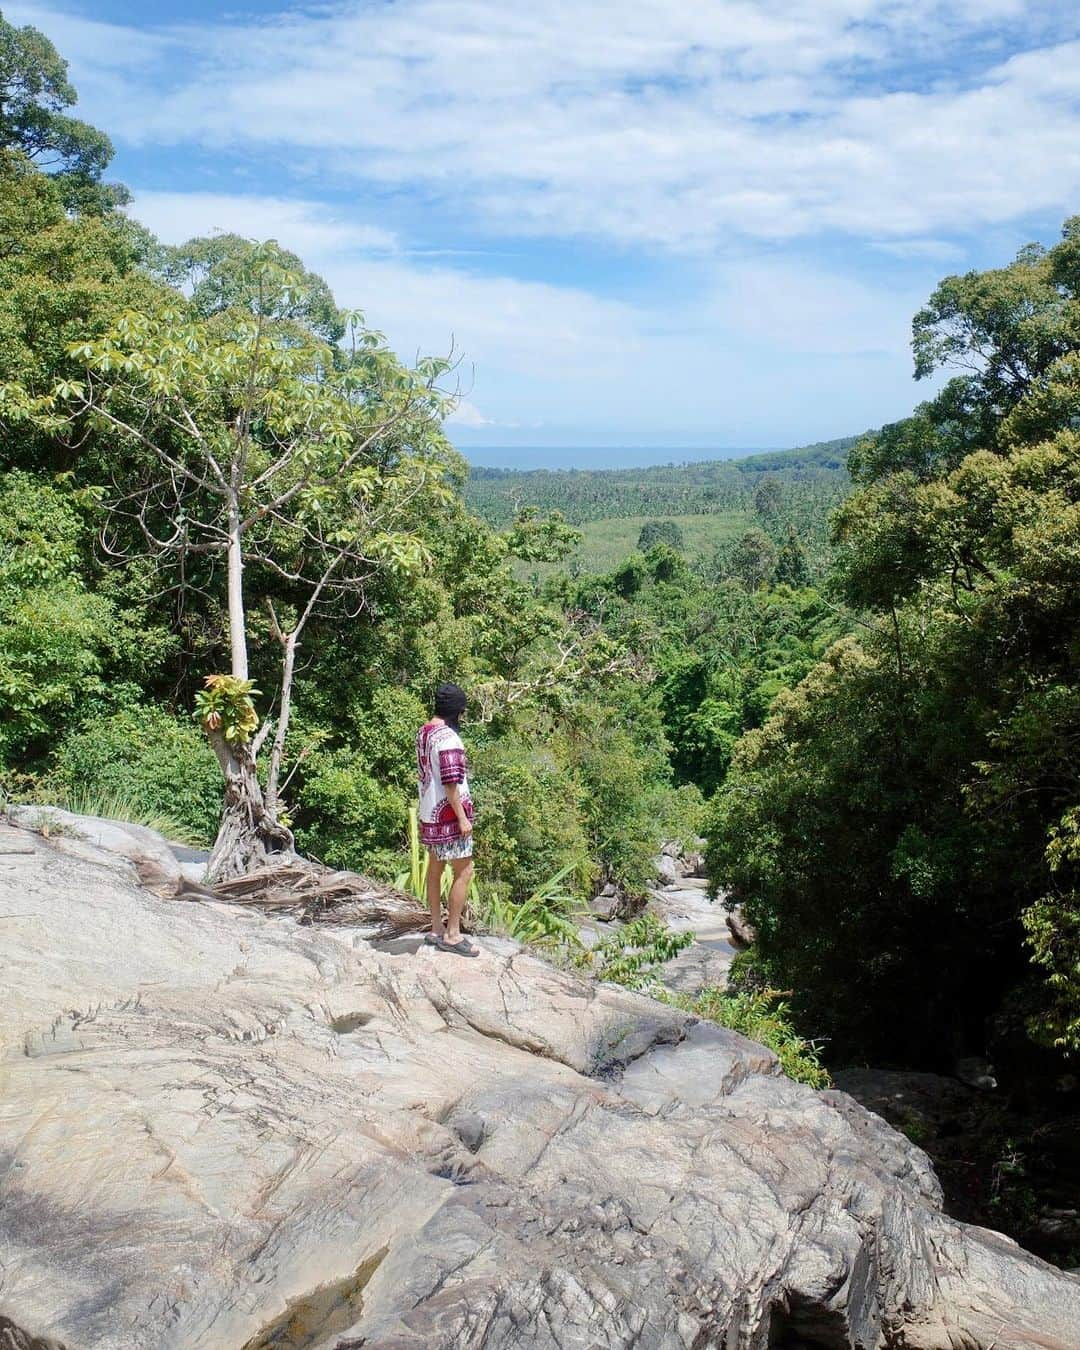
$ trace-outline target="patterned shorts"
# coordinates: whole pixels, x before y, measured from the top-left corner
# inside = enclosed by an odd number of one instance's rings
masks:
[[[430,850],[436,858],[442,861],[448,861],[472,858],[473,846],[472,835],[461,837],[448,842],[431,845]]]

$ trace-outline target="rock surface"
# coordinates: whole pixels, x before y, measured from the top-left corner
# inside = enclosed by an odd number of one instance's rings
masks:
[[[664,985],[676,992],[693,995],[708,987],[725,987],[730,964],[737,950],[731,942],[726,912],[721,904],[710,900],[707,891],[707,880],[686,876],[674,884],[651,892],[649,907],[671,930],[678,933],[693,932],[696,941],[660,969],[660,979]]]
[[[946,1219],[926,1156],[843,1093],[816,1093],[785,1080],[764,1048],[622,989],[591,986],[496,941],[470,962],[407,941],[381,952],[346,928],[325,930],[222,905],[160,899],[140,884],[128,859],[0,825],[0,926],[6,991],[0,1010],[0,1346],[112,1350],[315,1350],[620,1349],[695,1350],[807,1346],[1076,1350],[1080,1284],[995,1235]]]

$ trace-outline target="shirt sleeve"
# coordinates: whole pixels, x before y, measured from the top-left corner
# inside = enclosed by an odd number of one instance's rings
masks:
[[[440,748],[438,755],[440,781],[445,785],[459,784],[465,781],[466,775],[466,762],[464,748],[459,738],[455,736],[445,748]]]

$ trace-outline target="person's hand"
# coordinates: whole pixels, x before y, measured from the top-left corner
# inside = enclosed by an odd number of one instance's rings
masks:
[[[459,825],[462,838],[468,838],[473,832],[473,822],[466,816],[459,819]]]

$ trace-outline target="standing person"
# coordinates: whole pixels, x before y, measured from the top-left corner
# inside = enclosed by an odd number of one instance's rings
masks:
[[[479,948],[461,933],[460,923],[474,869],[472,859],[473,806],[469,791],[466,756],[459,732],[460,719],[468,703],[462,688],[453,683],[442,683],[435,692],[434,715],[418,732],[416,746],[420,804],[419,813],[421,843],[428,849],[427,896],[431,913],[431,931],[424,940],[441,950],[468,957],[477,957]],[[453,872],[445,925],[442,916],[441,896],[443,869],[448,862]]]

